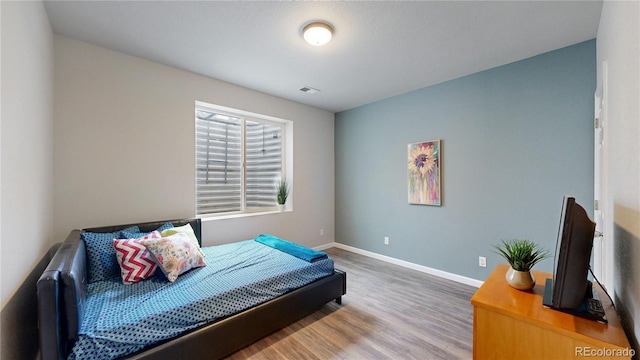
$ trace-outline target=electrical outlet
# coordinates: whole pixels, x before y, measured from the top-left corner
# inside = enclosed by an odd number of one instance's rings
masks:
[[[389,237],[384,237],[384,243],[385,245],[389,245]]]
[[[321,230],[320,228],[320,236],[324,236],[325,232],[326,231],[322,228]]]
[[[479,266],[482,267],[486,267],[486,257],[480,256],[479,257]]]

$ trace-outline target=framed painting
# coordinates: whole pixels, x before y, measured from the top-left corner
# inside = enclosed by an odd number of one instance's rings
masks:
[[[408,145],[408,200],[410,204],[441,206],[441,151],[440,140],[433,140],[423,142],[413,143]]]

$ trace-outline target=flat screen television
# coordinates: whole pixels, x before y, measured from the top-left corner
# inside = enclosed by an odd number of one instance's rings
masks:
[[[592,284],[588,279],[588,275],[596,225],[590,218],[584,208],[577,203],[573,197],[565,196],[563,199],[554,260],[555,268],[553,279],[548,279],[545,285],[544,305],[554,309],[605,322],[604,312],[600,303],[592,290]]]

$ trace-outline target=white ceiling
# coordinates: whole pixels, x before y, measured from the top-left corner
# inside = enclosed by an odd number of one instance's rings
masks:
[[[595,38],[602,5],[602,1],[447,1],[439,2],[425,1],[305,2],[135,1],[47,1],[45,5],[54,33],[66,36],[291,100],[335,112],[349,109],[365,104]],[[325,20],[335,28],[333,41],[322,47],[314,47],[303,41],[301,27],[313,20]],[[321,89],[319,94],[306,94],[299,90],[303,85]]]

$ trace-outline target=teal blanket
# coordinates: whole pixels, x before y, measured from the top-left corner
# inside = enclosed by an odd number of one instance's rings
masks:
[[[306,261],[311,262],[321,259],[327,258],[327,254],[323,252],[314,250],[301,245],[290,242],[269,234],[262,234],[255,238],[255,241],[271,247],[291,255]]]

